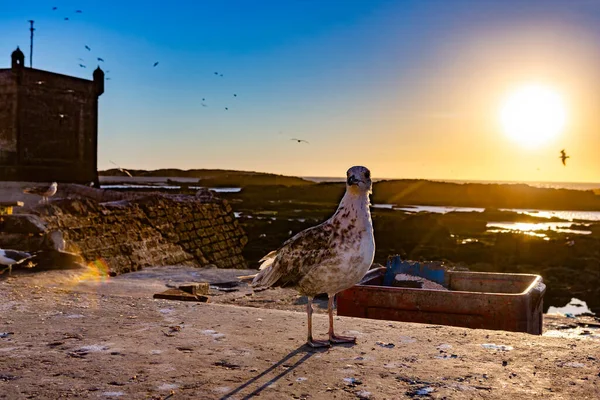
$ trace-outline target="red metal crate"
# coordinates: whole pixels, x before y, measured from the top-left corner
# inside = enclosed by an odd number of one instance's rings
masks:
[[[538,335],[542,335],[543,301],[545,287],[541,276],[530,274],[515,274],[447,271],[443,271],[443,284],[449,291],[384,286],[383,282],[387,269],[383,267],[369,271],[361,283],[338,294],[337,299],[337,315],[377,319],[456,326],[471,328],[525,332]]]

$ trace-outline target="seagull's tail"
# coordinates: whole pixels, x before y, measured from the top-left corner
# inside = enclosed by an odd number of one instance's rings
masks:
[[[261,287],[268,287],[272,286],[280,279],[280,275],[277,270],[273,268],[273,264],[278,255],[276,250],[269,253],[260,260],[262,263],[259,269],[259,271],[254,278],[251,284],[251,286],[258,288]]]

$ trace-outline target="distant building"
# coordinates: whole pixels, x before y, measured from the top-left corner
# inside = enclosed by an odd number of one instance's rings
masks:
[[[93,81],[36,69],[25,67],[25,56],[18,47],[11,55],[12,64],[10,69],[0,69],[0,181],[20,181],[88,183],[93,182],[98,183],[97,162],[98,113],[98,98],[104,91],[104,72],[98,67],[93,73]]]

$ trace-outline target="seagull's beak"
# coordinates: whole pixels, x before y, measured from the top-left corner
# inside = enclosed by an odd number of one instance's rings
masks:
[[[360,181],[353,175],[352,175],[347,178],[347,184],[348,186],[357,185]]]

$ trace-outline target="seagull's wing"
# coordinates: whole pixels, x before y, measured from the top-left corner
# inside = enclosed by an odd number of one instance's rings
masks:
[[[292,286],[296,284],[315,267],[333,262],[337,259],[337,254],[331,247],[331,241],[334,236],[334,231],[329,221],[303,231],[299,233],[287,241],[277,250],[271,252],[263,257],[260,271],[251,284],[256,287],[283,286]]]
[[[28,187],[30,188],[25,188],[23,189],[23,193],[39,195],[43,195],[48,189],[48,187]]]
[[[17,264],[22,262],[32,257],[34,257],[29,253],[20,251],[12,250],[2,250],[4,251],[4,255],[8,258],[15,260]]]
[[[131,173],[127,170],[123,169],[121,169],[124,173],[130,177],[133,177]]]

